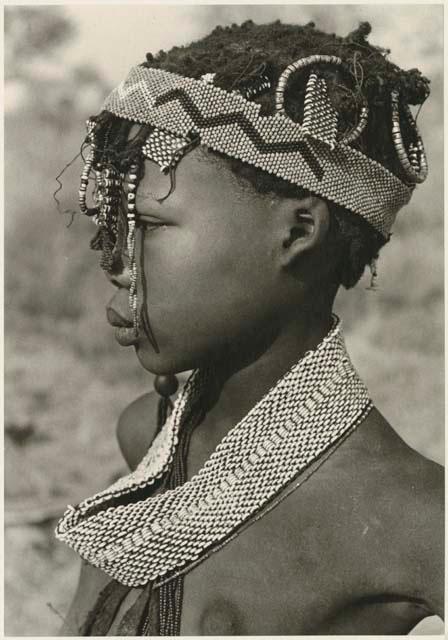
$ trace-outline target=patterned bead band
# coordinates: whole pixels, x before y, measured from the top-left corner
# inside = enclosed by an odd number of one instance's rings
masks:
[[[108,489],[84,501],[77,508],[69,507],[56,530],[57,537],[71,546],[85,559],[126,585],[137,586],[152,580],[166,578],[200,560],[205,554],[226,542],[240,527],[258,514],[309,465],[361,422],[372,406],[366,388],[358,376],[348,356],[336,317],[332,330],[314,351],[308,352],[224,438],[203,467],[193,478],[174,489],[151,497],[151,489],[170,467],[184,418],[200,399],[208,380],[206,372],[196,372],[190,379],[177,401],[172,414],[135,471],[119,480]]]
[[[412,194],[412,188],[405,184],[379,163],[340,141],[332,148],[322,140],[319,121],[308,119],[305,131],[302,125],[293,121],[282,112],[269,117],[260,115],[260,105],[249,101],[235,91],[231,93],[202,80],[188,78],[158,69],[138,66],[132,69],[127,79],[114,90],[105,101],[104,108],[117,116],[139,123],[146,123],[179,136],[198,135],[202,145],[243,161],[305,188],[360,215],[387,238],[398,210],[408,202]],[[322,95],[324,88],[319,82],[317,89]],[[367,116],[361,114],[360,127]]]
[[[428,166],[423,143],[416,124],[408,105],[405,105],[404,111],[410,128],[414,133],[415,141],[411,142],[406,150],[402,135],[400,123],[399,108],[400,99],[397,92],[393,91],[391,95],[392,117],[392,137],[397,154],[403,168],[409,180],[415,183],[421,183],[426,179],[428,172]]]
[[[154,129],[147,138],[142,148],[142,152],[145,158],[153,161],[157,163],[162,171],[165,172],[170,168],[174,168],[179,161],[197,141],[186,141],[184,137],[178,136],[159,129]]]

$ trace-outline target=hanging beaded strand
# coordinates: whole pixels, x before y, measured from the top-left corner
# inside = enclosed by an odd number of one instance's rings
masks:
[[[428,174],[428,165],[425,152],[424,145],[417,126],[410,109],[407,104],[403,105],[403,111],[409,125],[415,136],[415,140],[408,145],[408,150],[406,148],[401,129],[400,118],[400,97],[398,91],[391,91],[391,97],[392,119],[392,138],[399,160],[408,180],[413,184],[424,182]]]
[[[137,288],[137,269],[135,251],[135,236],[136,214],[136,207],[135,203],[138,180],[139,165],[136,163],[131,164],[127,178],[126,187],[127,219],[128,226],[127,243],[129,259],[130,282],[129,297],[129,302],[132,314],[133,324],[135,334],[138,335],[139,323]]]
[[[86,121],[87,135],[84,143],[91,146],[81,174],[79,190],[79,208],[82,214],[89,216],[95,216],[98,212],[98,208],[89,208],[87,204],[87,193],[90,176],[98,161],[98,137],[96,131],[96,124],[93,120],[89,119]]]
[[[98,232],[91,242],[91,248],[102,251],[100,262],[101,268],[109,273],[113,270],[116,259],[116,247],[118,231],[118,208],[120,197],[121,181],[117,172],[108,160],[108,144],[110,132],[110,126],[104,130],[96,131],[96,121],[87,120],[88,135],[85,141],[91,145],[91,153],[82,176],[82,181],[80,191],[80,207],[83,212],[92,217],[93,221],[98,227]],[[85,199],[90,174],[93,168],[95,176],[95,186],[92,194],[96,207],[88,209]]]
[[[95,149],[93,146],[90,150],[83,169],[81,175],[79,190],[79,207],[82,214],[89,215],[89,210],[86,201],[87,195],[87,191],[89,180],[90,173],[91,173],[95,155]]]

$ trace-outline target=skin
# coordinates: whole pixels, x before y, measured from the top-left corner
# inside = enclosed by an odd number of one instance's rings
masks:
[[[244,532],[186,575],[181,635],[384,634],[407,634],[420,619],[432,614],[443,616],[443,470],[408,447],[375,408],[358,428],[302,486]],[[333,281],[337,252],[328,235],[329,213],[326,204],[318,198],[291,199],[263,198],[244,188],[221,161],[211,160],[198,148],[181,161],[176,173],[176,191],[161,204],[146,196],[150,190],[163,190],[163,175],[148,171],[138,190],[137,203],[141,223],[146,225],[143,246],[150,322],[160,350],[156,353],[143,332],[134,342],[137,357],[145,369],[155,373],[173,373],[208,365],[215,370],[216,385],[210,392],[206,417],[193,433],[188,456],[188,478],[196,473],[226,434],[306,350],[314,348],[330,328],[332,303],[338,287]],[[151,393],[135,401],[120,417],[117,439],[129,466],[134,469],[150,444],[156,427],[148,428],[148,416],[155,416],[156,398]],[[96,568],[83,565],[78,590],[60,635],[75,635],[107,577]],[[111,278],[117,290],[108,307],[129,320],[128,295],[129,277],[126,271]],[[139,592],[133,589],[117,614],[117,623]]]

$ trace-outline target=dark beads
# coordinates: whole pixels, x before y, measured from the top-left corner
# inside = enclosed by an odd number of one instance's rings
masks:
[[[175,375],[157,375],[154,380],[154,387],[157,393],[163,397],[167,398],[176,393],[178,389],[179,384],[177,379]]]

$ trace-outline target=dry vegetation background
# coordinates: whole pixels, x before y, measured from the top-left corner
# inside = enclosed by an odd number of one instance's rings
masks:
[[[77,580],[78,562],[74,554],[52,537],[55,520],[68,503],[75,503],[125,471],[113,433],[120,410],[151,385],[151,377],[140,369],[131,351],[118,348],[104,320],[104,306],[111,292],[97,265],[97,255],[87,248],[92,224],[79,218],[67,229],[68,216],[58,215],[52,197],[57,173],[79,150],[86,116],[97,111],[112,82],[105,74],[104,48],[117,46],[116,42],[92,39],[89,62],[62,63],[65,48],[81,37],[84,22],[75,19],[85,8],[9,6],[6,11],[5,230],[5,368],[5,454],[6,476],[5,632],[9,635],[55,635],[68,605]],[[369,385],[376,404],[406,440],[425,455],[441,463],[443,456],[443,212],[442,8],[434,6],[381,7],[377,6],[232,6],[172,7],[170,21],[160,7],[118,8],[114,18],[109,7],[101,7],[104,21],[120,19],[129,64],[140,61],[156,40],[166,47],[200,36],[218,23],[227,24],[251,17],[263,22],[278,18],[301,23],[314,19],[320,28],[345,34],[363,18],[373,23],[372,42],[392,47],[391,59],[406,67],[419,66],[432,80],[432,95],[419,118],[429,156],[431,174],[395,227],[395,236],[380,260],[380,292],[366,292],[367,278],[354,291],[342,293],[337,307],[345,322],[349,347],[358,368]],[[64,208],[75,208],[79,164],[66,173],[61,200]],[[139,38],[147,29],[146,48],[133,48],[132,30],[125,21],[135,19],[135,11],[139,11]],[[406,52],[416,60],[407,65]]]

